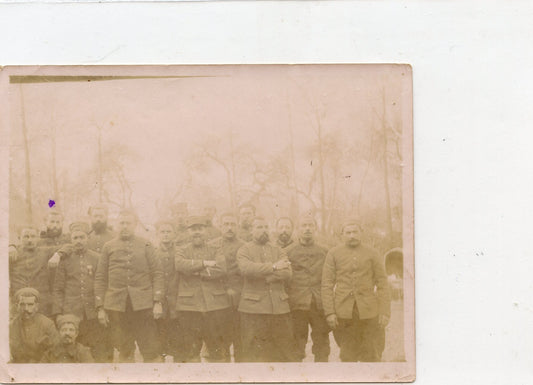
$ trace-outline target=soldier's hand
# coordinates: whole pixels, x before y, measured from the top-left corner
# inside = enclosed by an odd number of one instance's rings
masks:
[[[53,268],[57,267],[60,259],[60,255],[56,252],[49,260],[48,263],[48,267]]]
[[[71,244],[69,243],[64,245],[58,250],[57,254],[60,256],[64,256],[63,255],[67,256],[73,253],[74,249],[74,246]]]
[[[103,308],[100,308],[98,311],[98,319],[99,323],[105,327],[107,327],[108,323],[109,323],[109,319],[107,314]]]
[[[9,245],[9,262],[13,263],[14,261],[15,263],[18,257],[18,252],[17,248],[13,245]]]
[[[290,263],[288,259],[284,259],[277,261],[273,266],[275,270],[287,269],[290,267]]]
[[[214,260],[204,260],[203,262],[203,266],[206,267],[215,267],[216,265],[216,261]]]
[[[158,319],[162,318],[163,314],[163,310],[162,305],[160,302],[155,302],[153,308],[153,313],[154,319]]]
[[[379,325],[384,328],[385,327],[388,325],[390,318],[389,316],[381,314],[380,316],[379,314],[378,321]]]
[[[327,316],[326,320],[328,325],[332,330],[336,328],[338,326],[338,322],[336,314],[331,314]]]

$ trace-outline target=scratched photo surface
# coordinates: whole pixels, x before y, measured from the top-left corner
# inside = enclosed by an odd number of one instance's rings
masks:
[[[2,136],[8,144],[3,207],[8,214],[3,227],[4,267],[1,372],[5,381],[138,382],[414,381],[415,369],[412,106],[412,69],[410,65],[344,65],[100,66],[5,67],[1,72]],[[73,363],[54,371],[54,363]]]

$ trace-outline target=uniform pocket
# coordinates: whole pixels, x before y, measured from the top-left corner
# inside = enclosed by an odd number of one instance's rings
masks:
[[[213,296],[215,296],[224,295],[228,293],[224,290],[213,290],[212,292]]]
[[[258,301],[262,298],[261,297],[259,294],[247,293],[243,293],[242,297],[244,298],[242,299],[253,301]]]

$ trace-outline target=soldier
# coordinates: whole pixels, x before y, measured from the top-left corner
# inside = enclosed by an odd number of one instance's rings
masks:
[[[291,263],[293,275],[289,285],[289,301],[292,317],[297,350],[300,360],[305,359],[305,348],[308,340],[309,326],[311,327],[312,349],[315,362],[327,362],[330,353],[329,334],[329,329],[324,315],[321,298],[321,287],[322,271],[326,255],[327,249],[315,243],[316,222],[311,216],[305,216],[300,219],[298,229],[298,241],[285,249]]]
[[[283,249],[294,243],[293,242],[292,237],[294,225],[291,219],[287,217],[282,217],[277,220],[276,225],[277,238],[276,243],[279,247]]]
[[[78,317],[79,321],[77,332],[78,342],[90,348],[96,362],[113,362],[113,349],[110,338],[109,329],[99,324],[95,307],[94,286],[94,278],[100,255],[87,248],[88,241],[89,225],[83,222],[75,222],[70,225],[71,243],[64,245],[58,252],[61,258],[56,272],[53,290],[53,313],[58,319],[63,314],[72,314]]]
[[[87,248],[101,254],[104,244],[117,236],[108,226],[108,210],[106,206],[101,204],[90,207],[88,212],[91,217],[91,224],[92,230],[89,234]]]
[[[49,270],[48,268],[49,287],[50,292],[52,289],[55,275],[60,256],[56,253],[62,245],[70,242],[70,235],[63,233],[63,214],[53,206],[47,215],[45,221],[46,225],[46,229],[40,233],[40,238],[38,242],[38,247],[46,248],[51,255],[48,264]],[[44,295],[42,291],[40,295]]]
[[[49,247],[55,252],[64,244],[70,242],[70,236],[67,234],[63,234],[63,214],[56,209],[52,209],[47,215],[45,220],[46,228],[44,231],[41,231],[39,240],[38,245],[42,247]]]
[[[252,225],[252,221],[255,216],[256,209],[254,205],[248,204],[243,204],[239,210],[239,228],[237,234],[238,238],[246,242],[249,242],[253,240],[252,231],[251,233]]]
[[[285,290],[285,283],[290,279],[292,272],[287,256],[283,250],[276,246],[269,243],[268,225],[265,219],[257,216],[252,223],[253,241],[246,244],[240,248],[237,254],[237,262],[244,280],[239,307],[241,322],[242,341],[245,361],[250,362],[290,362],[296,360],[288,296]]]
[[[335,247],[328,252],[323,269],[322,284],[322,298],[324,310],[328,324],[333,331],[335,339],[340,347],[340,357],[343,362],[374,362],[379,361],[380,351],[380,327],[386,327],[390,317],[390,298],[387,279],[383,264],[375,250],[361,244],[362,228],[357,221],[351,220],[344,223],[342,230],[343,243]]]
[[[184,246],[189,242],[189,236],[186,222],[188,215],[188,208],[186,202],[178,202],[172,209],[172,216],[175,223],[176,238],[175,239],[175,245],[179,247]]]
[[[163,273],[159,262],[155,257],[152,245],[146,240],[135,235],[135,231],[138,221],[136,215],[130,210],[122,210],[118,219],[119,236],[104,245],[95,276],[95,302],[99,322],[105,326],[109,323],[115,343],[119,348],[119,360],[124,363],[133,361],[134,341],[136,341],[145,362],[155,362],[160,361],[157,331],[154,319],[162,318],[162,305],[164,285]]]
[[[216,214],[216,207],[212,206],[208,206],[204,208],[204,215],[206,218],[206,227],[205,231],[206,235],[206,240],[209,241],[221,236],[221,234],[222,234],[220,230],[214,226],[213,221]]]
[[[57,324],[59,332],[59,340],[56,344],[46,351],[41,360],[41,363],[93,363],[94,361],[89,348],[84,346],[76,341],[79,329],[79,318],[71,314],[64,315],[60,315],[57,320]]]
[[[16,258],[11,259],[9,265],[10,289],[11,298],[20,289],[26,287],[34,287],[40,294],[40,312],[47,316],[51,316],[51,294],[49,282],[49,274],[48,263],[54,251],[47,247],[38,247],[38,230],[31,226],[24,226],[21,232],[21,245],[17,253]]]
[[[22,288],[16,292],[14,297],[17,301],[19,312],[18,316],[10,323],[9,336],[10,351],[12,363],[37,363],[41,360],[43,353],[56,343],[58,339],[58,334],[53,322],[48,318],[38,312],[39,308],[39,292],[33,288]]]
[[[239,362],[243,361],[242,353],[240,323],[240,318],[238,310],[243,281],[237,263],[237,252],[245,243],[236,236],[237,228],[237,219],[235,215],[231,213],[225,213],[220,216],[222,236],[212,241],[210,244],[218,248],[218,254],[222,254],[225,258],[227,271],[226,282],[225,280],[226,288],[232,304],[232,317],[230,331],[230,341],[233,345],[234,361]]]
[[[172,355],[176,363],[178,361],[177,350],[180,344],[178,340],[179,333],[177,320],[176,307],[177,275],[175,268],[175,262],[176,250],[174,242],[176,235],[173,222],[169,220],[167,221],[162,220],[156,223],[156,229],[160,244],[155,250],[155,255],[162,267],[164,279],[163,315],[161,319],[156,320],[160,341],[161,353],[163,356]]]
[[[175,264],[179,275],[178,294],[177,301],[178,319],[183,335],[183,350],[185,354],[180,360],[184,362],[199,362],[202,342],[205,342],[211,362],[230,362],[228,328],[231,318],[230,300],[225,288],[226,263],[223,255],[217,253],[217,249],[206,244],[205,237],[206,222],[204,217],[191,217],[188,221],[188,225],[191,243],[177,253]]]

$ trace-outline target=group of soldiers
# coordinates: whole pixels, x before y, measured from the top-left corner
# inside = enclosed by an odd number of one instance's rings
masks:
[[[135,362],[136,345],[144,362],[201,362],[202,357],[210,362],[240,362],[298,362],[304,360],[310,328],[315,363],[329,360],[331,330],[340,349],[340,360],[374,362],[381,360],[385,337],[384,329],[390,319],[390,294],[382,260],[374,250],[361,243],[362,226],[355,220],[346,221],[342,228],[342,242],[329,250],[316,242],[317,223],[311,215],[301,216],[295,224],[289,217],[278,218],[273,237],[266,219],[256,214],[253,205],[242,205],[237,213],[226,212],[218,216],[219,229],[213,225],[214,210],[206,209],[203,216],[188,216],[185,210],[178,210],[174,216],[156,223],[157,247],[136,233],[138,219],[134,211],[124,209],[119,213],[115,232],[108,225],[108,212],[105,206],[97,205],[88,210],[92,223],[76,222],[69,225],[69,234],[63,234],[63,215],[52,209],[46,219],[46,230],[41,232],[31,226],[22,227],[19,243],[10,246],[10,350],[12,363],[64,362]]]

